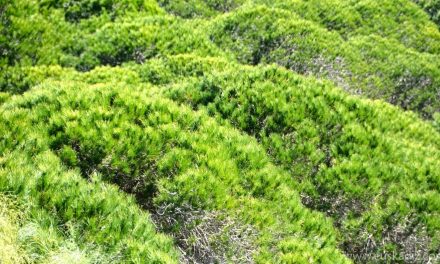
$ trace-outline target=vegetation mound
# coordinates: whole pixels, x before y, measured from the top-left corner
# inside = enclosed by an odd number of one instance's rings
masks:
[[[440,35],[435,2],[402,0],[370,1],[364,0],[288,1],[149,1],[34,1],[14,0],[0,6],[1,21],[0,60],[0,263],[368,263],[385,262],[418,263],[433,261],[440,253],[440,58]]]

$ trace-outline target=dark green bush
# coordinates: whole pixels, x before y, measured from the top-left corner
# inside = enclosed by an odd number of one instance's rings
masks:
[[[96,33],[85,36],[81,42],[73,44],[69,51],[73,57],[73,61],[77,61],[75,67],[80,70],[89,70],[99,65],[119,65],[124,62],[131,61],[142,64],[144,61],[156,56],[178,54],[194,52],[194,53],[214,56],[222,54],[216,47],[203,38],[193,33],[196,23],[190,21],[188,22],[170,17],[155,17],[151,18],[141,19],[108,24],[99,29]]]
[[[338,33],[328,31],[311,22],[299,18],[295,15],[279,9],[272,9],[264,7],[247,8],[223,17],[213,23],[210,39],[221,48],[232,52],[239,62],[253,65],[261,63],[275,63],[301,74],[311,75],[330,80],[345,90],[354,94],[361,94],[370,98],[381,98],[406,110],[416,111],[426,118],[431,118],[433,113],[440,111],[437,96],[437,88],[440,81],[440,76],[438,55],[419,53],[406,48],[396,41],[385,39],[375,35],[364,37],[353,37],[346,42]]]

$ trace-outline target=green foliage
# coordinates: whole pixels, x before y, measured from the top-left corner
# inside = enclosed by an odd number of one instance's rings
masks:
[[[305,73],[313,70],[308,68],[318,67],[312,64],[312,60],[321,55],[327,57],[335,52],[336,45],[342,41],[338,34],[333,34],[321,28],[312,22],[303,20],[296,15],[280,9],[271,9],[264,6],[260,6],[255,8],[244,8],[221,18],[214,22],[213,30],[210,36],[211,40],[222,48],[227,50],[229,49],[236,55],[239,62],[256,65],[262,62],[270,63],[274,62],[300,73]]]
[[[102,183],[98,174],[90,175],[90,179],[86,180],[76,171],[70,171],[63,167],[59,158],[53,153],[47,151],[50,141],[42,125],[32,124],[33,119],[46,120],[50,108],[57,109],[60,105],[55,100],[61,91],[52,86],[55,90],[52,97],[44,96],[38,88],[35,96],[28,94],[29,101],[23,98],[12,98],[2,105],[6,108],[11,107],[12,100],[24,107],[8,114],[2,109],[1,131],[4,132],[1,139],[0,147],[2,154],[0,161],[0,191],[16,194],[20,199],[28,202],[47,216],[47,224],[65,227],[72,225],[77,233],[73,238],[75,243],[81,247],[92,249],[98,245],[102,249],[102,253],[112,259],[130,263],[144,261],[167,263],[176,262],[177,257],[170,240],[156,233],[148,215],[137,207],[134,200],[121,194],[116,188]],[[63,148],[60,156],[72,166],[75,161],[74,153],[67,148]],[[51,107],[50,100],[55,103]],[[37,104],[42,107],[36,109]],[[67,236],[61,232],[61,236]]]
[[[438,113],[436,113],[433,118],[433,124],[435,128],[439,131],[440,131],[440,114]]]
[[[27,94],[21,99],[4,106],[32,108],[31,120],[45,120],[45,123],[34,123],[43,133],[36,133],[42,149],[49,147],[70,167],[79,168],[83,177],[90,178],[97,184],[101,181],[115,183],[124,191],[134,194],[138,202],[147,208],[158,208],[165,205],[171,210],[189,205],[197,210],[225,210],[226,214],[232,217],[238,214],[244,223],[254,226],[262,237],[257,242],[257,253],[255,258],[262,262],[282,259],[289,251],[273,253],[273,243],[277,244],[280,235],[284,244],[291,240],[287,234],[296,234],[295,240],[303,241],[303,245],[295,250],[307,252],[314,248],[316,261],[327,259],[338,262],[348,262],[336,248],[336,235],[330,221],[319,214],[303,207],[295,190],[296,186],[288,174],[272,165],[256,141],[227,126],[221,126],[203,112],[194,112],[189,108],[179,106],[167,99],[161,99],[156,89],[113,82],[91,86],[85,83],[75,82],[63,85],[59,82],[48,82],[33,92]],[[110,209],[115,212],[107,216],[108,221],[125,223],[124,229],[117,231],[110,229],[93,231],[94,226],[89,227],[90,238],[97,243],[112,243],[103,238],[110,233],[123,243],[123,234],[131,229],[127,212],[116,212],[115,204],[121,204],[113,197],[108,197],[108,201],[95,200],[90,194],[85,205],[72,208],[64,208],[64,203],[71,204],[80,193],[69,195],[70,191],[56,200],[42,200],[41,204],[55,204],[62,219],[74,219],[79,222],[86,221],[82,217],[90,206],[96,210]],[[25,131],[8,135],[6,142],[25,140]],[[93,83],[94,71],[80,79]],[[68,180],[66,175],[66,182],[58,180],[57,184],[73,184],[75,178]],[[85,188],[99,189],[94,183],[89,187],[79,185],[77,192]],[[14,182],[6,184],[12,189],[19,188],[19,184]],[[118,74],[129,74],[129,72],[113,72],[114,80],[119,79]],[[20,117],[14,114],[6,119],[15,120]],[[147,235],[133,237],[140,242]],[[94,172],[100,175],[99,181],[93,177]],[[279,193],[272,193],[273,188],[283,191]],[[24,123],[23,130],[32,128]],[[47,188],[52,188],[48,178]],[[47,140],[40,137],[46,134]],[[101,69],[96,69],[98,76]],[[96,223],[96,227],[104,224]],[[60,111],[54,110],[61,106]]]
[[[184,18],[204,17],[208,17],[216,15],[220,13],[228,12],[234,9],[242,4],[245,0],[210,0],[206,1],[194,0],[179,0],[175,1],[165,0],[158,0],[160,6],[164,8],[167,12]]]
[[[0,76],[0,91],[5,92],[12,94],[20,94],[26,91],[32,87],[37,85],[46,79],[52,78],[56,79],[60,79],[70,70],[65,70],[58,66],[50,66],[28,67],[13,66],[11,67],[5,67],[2,72]]]
[[[0,104],[1,104],[8,100],[10,96],[8,93],[0,92]]]
[[[173,262],[176,256],[171,247],[170,240],[156,234],[148,216],[133,205],[134,201],[123,196],[113,187],[104,184],[98,181],[87,182],[75,172],[67,171],[60,166],[58,158],[50,153],[43,153],[36,155],[33,162],[20,152],[14,152],[2,157],[1,170],[1,192],[11,192],[32,204],[46,216],[44,224],[66,227],[73,226],[77,234],[71,239],[81,247],[93,249],[97,245],[103,248],[102,254],[126,262],[137,262],[141,260],[148,260],[154,262]],[[59,233],[60,237],[65,237],[69,234]]]
[[[312,75],[331,80],[337,85],[354,94],[362,94],[372,98],[381,98],[406,110],[412,110],[418,112],[425,118],[431,118],[433,113],[438,112],[440,108],[437,92],[440,81],[439,60],[438,55],[420,53],[407,49],[396,41],[382,38],[376,35],[353,37],[346,41],[337,33],[328,31],[315,23],[301,19],[297,15],[278,9],[272,9],[261,6],[254,8],[244,8],[221,18],[214,22],[213,29],[209,38],[222,49],[231,51],[236,57],[239,62],[253,65],[261,63],[275,63],[302,74]]]
[[[440,146],[440,31],[432,21],[437,21],[436,1],[387,0],[383,1],[359,0],[191,1],[109,0],[53,0],[35,1],[15,0],[0,4],[0,262],[85,263],[332,263],[371,262],[380,254],[395,255],[407,264],[407,254],[417,257],[439,254]]]
[[[305,198],[303,202],[311,207],[329,213],[342,226],[345,249],[350,253],[360,252],[365,245],[357,245],[352,242],[352,237],[374,236],[375,241],[385,241],[390,234],[379,224],[388,222],[392,226],[396,226],[407,216],[424,210],[423,217],[413,219],[415,227],[426,223],[431,236],[435,237],[437,225],[435,209],[429,213],[426,209],[408,201],[416,197],[423,204],[438,199],[423,194],[438,188],[440,175],[436,169],[439,165],[438,149],[439,135],[427,124],[418,122],[414,115],[402,115],[397,109],[378,102],[358,101],[320,83],[301,79],[274,67],[255,69],[235,67],[231,65],[220,72],[217,67],[212,68],[213,74],[209,73],[209,63],[202,60],[180,57],[166,61],[172,65],[183,65],[182,60],[188,60],[187,65],[173,68],[183,77],[176,77],[179,83],[168,86],[163,91],[174,100],[184,102],[196,108],[206,106],[207,111],[220,118],[228,120],[236,127],[258,138],[269,154],[301,184],[300,188]],[[192,65],[199,65],[198,70],[205,68],[203,76],[198,78],[191,77],[194,70]],[[406,246],[400,241],[389,241],[403,250]],[[392,215],[400,215],[398,219],[388,220]],[[188,76],[187,84],[182,84],[182,78]],[[419,158],[429,152],[430,159]],[[377,253],[385,248],[378,247],[372,250]],[[402,194],[401,189],[412,189]],[[370,228],[375,225],[375,232]],[[406,160],[412,161],[410,166]],[[411,230],[414,234],[419,231]],[[402,207],[409,208],[402,211]]]
[[[111,262],[111,256],[105,256],[100,250],[99,246],[92,246],[85,248],[80,248],[75,242],[76,231],[74,226],[71,225],[65,226],[65,236],[53,224],[48,214],[42,210],[37,208],[30,203],[20,204],[15,197],[9,196],[2,194],[0,197],[0,256],[2,263],[12,264],[23,263],[68,263],[74,261],[78,263],[105,262]],[[31,215],[39,215],[35,218]]]
[[[433,114],[440,111],[437,88],[440,82],[439,60],[439,56],[424,53],[422,54],[406,49],[402,46],[388,41],[382,38],[375,36],[370,37],[354,38],[347,43],[350,51],[360,50],[363,52],[353,53],[348,53],[350,58],[351,63],[350,68],[359,90],[363,91],[368,97],[375,98],[386,98],[387,101],[406,110],[412,110],[419,113],[423,118],[432,118]]]
[[[439,84],[439,54],[440,32],[415,5],[403,0],[377,3],[372,1],[341,2],[337,0],[319,1],[256,1],[259,5],[249,2],[164,1],[159,4],[170,12],[185,17],[199,16],[216,17],[209,20],[196,19],[187,20],[165,15],[155,4],[147,1],[127,1],[115,3],[111,1],[53,1],[33,2],[17,0],[5,6],[2,22],[5,39],[1,47],[5,56],[2,63],[6,69],[0,75],[1,90],[17,93],[27,90],[29,85],[22,82],[23,70],[9,69],[4,65],[17,65],[23,66],[57,64],[83,71],[88,71],[99,65],[117,66],[130,61],[141,64],[153,57],[191,53],[204,57],[209,56],[224,57],[248,64],[274,63],[302,74],[312,75],[329,80],[351,93],[375,99],[383,99],[404,109],[419,112],[422,117],[430,119],[434,113],[439,111],[437,88]],[[63,21],[62,17],[70,16],[69,9],[78,9],[74,23]]]
[[[432,20],[438,25],[440,26],[440,1],[436,0],[413,0],[413,2],[414,2],[421,6],[429,15],[431,19]]]
[[[376,34],[385,38],[397,40],[406,47],[415,49],[421,52],[426,52],[438,54],[440,50],[440,34],[435,24],[431,22],[424,12],[410,1],[406,0],[385,0],[380,2],[372,0],[354,0],[344,1],[336,0],[286,1],[282,0],[272,1],[258,0],[258,2],[288,10],[292,10],[304,18],[318,23],[330,30],[334,30],[338,32],[345,38],[349,38],[355,36],[367,36],[371,34]]]
[[[69,47],[69,52],[74,58],[68,63],[80,70],[89,70],[99,65],[109,65],[114,66],[129,61],[133,61],[140,64],[149,59],[156,56],[179,54],[193,52],[197,54],[201,54],[213,56],[223,54],[216,47],[203,38],[193,33],[196,26],[196,22],[188,22],[170,17],[161,16],[157,17],[126,20],[116,23],[107,24],[91,35],[86,35],[82,41],[76,43]]]
[[[145,12],[149,14],[155,14],[160,12],[156,2],[149,0],[125,0],[121,1],[107,0],[88,0],[84,1],[74,0],[45,0],[39,5],[43,8],[54,8],[63,9],[65,20],[69,22],[78,22],[83,19],[88,19],[94,16],[99,16],[108,15],[111,19],[115,19],[115,17],[123,15],[127,13]]]

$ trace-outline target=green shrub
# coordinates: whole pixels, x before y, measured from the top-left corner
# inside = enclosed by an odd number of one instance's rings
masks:
[[[88,246],[92,249],[98,245],[109,259],[114,258],[124,262],[138,262],[140,259],[168,263],[176,259],[176,254],[172,250],[170,240],[156,234],[148,216],[133,205],[133,200],[122,196],[115,188],[96,181],[88,183],[75,172],[64,170],[60,165],[57,157],[49,153],[42,153],[35,156],[35,163],[28,159],[20,152],[15,152],[2,157],[1,182],[1,191],[15,193],[21,199],[25,199],[46,215],[45,224],[66,227],[72,226],[77,234],[72,238],[75,243],[84,247]],[[19,156],[22,162],[17,162]]]
[[[373,35],[366,37],[353,37],[346,41],[337,33],[328,31],[311,22],[299,18],[295,15],[279,9],[273,9],[262,7],[240,9],[233,13],[222,17],[213,23],[210,38],[215,43],[224,50],[231,51],[236,57],[239,62],[254,65],[261,63],[275,63],[301,74],[311,75],[330,80],[348,92],[355,94],[361,94],[370,98],[381,98],[406,110],[416,111],[426,118],[431,118],[433,113],[440,111],[437,98],[437,88],[440,81],[440,76],[438,55],[426,54],[407,49],[398,42]]]
[[[416,214],[423,208],[407,202],[410,197],[420,197],[419,202],[437,199],[422,193],[437,188],[439,176],[436,169],[438,165],[437,149],[438,135],[429,124],[417,121],[414,115],[401,113],[396,109],[379,102],[362,101],[349,97],[325,84],[298,77],[276,67],[258,68],[244,68],[232,65],[212,68],[214,74],[210,74],[209,63],[196,58],[177,57],[166,62],[173,66],[179,83],[171,84],[163,90],[173,100],[186,103],[195,108],[205,107],[211,113],[219,118],[226,119],[236,127],[259,139],[275,162],[289,171],[293,178],[300,183],[304,204],[333,216],[341,227],[346,253],[355,254],[365,249],[368,235],[373,235],[376,242],[387,241],[403,252],[406,246],[402,240],[386,240],[389,235],[381,226],[394,214],[402,215],[388,223],[392,226],[397,226],[409,215]],[[414,219],[414,226],[426,226],[430,237],[435,237],[437,225],[434,210],[429,213],[425,210],[422,217]],[[367,232],[361,245],[351,243],[351,237],[363,236],[363,232]],[[200,78],[191,77],[196,70],[205,72]],[[385,248],[378,247],[371,249],[374,254]],[[428,153],[431,159],[419,158]],[[187,84],[182,84],[182,79],[187,76]],[[415,229],[408,232],[416,234],[420,232]],[[412,189],[407,192],[399,192],[403,189]],[[407,163],[408,158],[412,160],[411,165]],[[430,249],[426,244],[423,249]]]
[[[93,188],[99,194],[101,181],[114,183],[127,193],[132,193],[140,205],[154,212],[166,210],[155,215],[168,233],[177,239],[193,229],[184,217],[174,224],[165,224],[163,215],[186,208],[192,208],[185,214],[194,216],[198,222],[197,212],[220,212],[230,219],[239,218],[243,223],[235,227],[240,230],[242,225],[249,225],[258,232],[259,238],[244,243],[253,247],[251,256],[260,262],[281,260],[289,251],[280,251],[272,246],[280,244],[279,237],[285,242],[292,240],[287,234],[296,234],[295,240],[303,241],[303,246],[296,248],[297,252],[314,250],[316,260],[329,259],[338,262],[348,261],[336,248],[336,234],[329,220],[322,215],[304,208],[295,190],[296,185],[288,174],[275,167],[255,140],[228,126],[221,126],[204,112],[195,112],[161,97],[157,88],[142,86],[134,80],[134,85],[116,81],[132,72],[107,70],[109,84],[95,83],[94,76],[99,75],[103,68],[81,75],[82,82],[69,82],[68,79],[77,79],[80,75],[72,75],[61,82],[55,81],[45,83],[4,107],[30,109],[29,120],[44,120],[44,123],[32,123],[41,129],[32,136],[25,132],[32,127],[25,119],[21,129],[5,136],[5,143],[14,142],[20,143],[34,137],[41,147],[35,147],[35,154],[49,147],[72,169],[78,168],[83,178],[91,179],[92,183],[87,185],[82,184],[59,197],[53,192],[58,185],[75,184],[74,175],[54,181],[57,170],[48,176],[47,183],[36,183],[35,192],[45,187],[52,195],[41,197],[41,204],[54,205],[63,220],[72,219],[80,224],[87,220],[86,215],[103,213],[108,209],[116,210],[115,204],[121,204],[121,210],[127,210],[114,196],[104,201],[89,195],[86,205],[75,207],[64,207],[72,204],[82,192]],[[83,237],[87,241],[94,241],[113,251],[117,249],[117,241],[123,242],[132,225],[136,223],[138,215],[134,215],[132,224],[128,214],[136,211],[110,213],[106,219],[114,226],[116,222],[121,224],[123,229],[97,229],[101,224],[97,223],[89,227],[91,235]],[[3,187],[15,190],[27,187],[18,181],[4,182]],[[142,251],[146,247],[129,249],[131,255],[147,258]],[[21,117],[18,113],[6,117],[4,126]],[[135,233],[133,238],[136,243],[141,243],[148,235]],[[226,241],[222,248],[212,249],[219,255],[234,242]],[[191,247],[182,248],[188,254],[192,254]],[[211,225],[222,226],[221,218]],[[60,162],[50,153],[50,160]],[[275,188],[282,190],[279,194],[271,191]],[[105,239],[111,233],[115,240]],[[204,251],[201,247],[194,252]],[[6,169],[14,165],[6,164]],[[36,192],[32,196],[40,197]]]
[[[282,0],[272,1],[259,0],[258,2],[292,11],[298,14],[303,18],[314,21],[322,25],[329,30],[335,30],[341,34],[344,38],[349,38],[353,36],[367,36],[372,34],[376,34],[385,38],[397,40],[406,47],[415,49],[421,52],[426,52],[438,54],[440,50],[439,42],[440,34],[435,24],[431,22],[424,12],[410,1],[406,0],[387,0],[383,1],[363,0],[352,0],[348,1],[332,0],[292,1],[286,1]]]
[[[95,33],[84,37],[83,41],[75,43],[69,50],[73,59],[76,68],[80,70],[89,70],[99,65],[109,65],[114,66],[129,61],[133,61],[141,64],[152,57],[159,56],[188,53],[192,52],[202,55],[209,55],[213,56],[223,54],[220,50],[203,38],[194,33],[194,28],[197,27],[197,22],[190,21],[188,22],[170,17],[153,17],[107,24],[101,28]]]
[[[60,80],[66,72],[69,72],[69,70],[65,70],[58,66],[50,66],[28,67],[13,66],[11,67],[5,67],[0,75],[0,91],[5,92],[12,94],[18,94],[22,93],[26,91],[32,87],[37,85],[43,81],[52,78]]]
[[[33,219],[45,214],[45,223],[66,228],[71,225],[77,233],[73,239],[74,243],[84,248],[88,247],[92,249],[98,246],[104,255],[122,262],[137,262],[141,260],[164,263],[172,263],[177,261],[177,254],[173,249],[171,241],[162,235],[156,233],[148,214],[140,210],[133,199],[122,194],[115,187],[105,184],[99,180],[99,175],[91,175],[89,180],[84,179],[77,171],[67,170],[56,155],[48,151],[50,141],[44,128],[36,124],[32,125],[32,120],[45,120],[50,114],[49,108],[56,109],[60,106],[56,101],[59,95],[64,92],[51,85],[55,90],[51,96],[42,95],[40,89],[35,90],[36,94],[26,93],[26,99],[15,97],[2,105],[2,116],[0,129],[4,132],[0,141],[0,147],[2,155],[0,159],[0,191],[15,194],[21,200],[26,201],[35,206],[35,210],[41,210],[41,213],[31,214]],[[73,152],[64,147],[60,156],[72,166],[75,160],[72,156]],[[16,103],[22,106],[13,113],[4,111]],[[54,103],[51,107],[50,101]]]

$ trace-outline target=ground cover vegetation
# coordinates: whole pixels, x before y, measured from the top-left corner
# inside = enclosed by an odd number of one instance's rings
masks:
[[[0,3],[0,263],[383,263],[423,263],[439,261],[440,243],[440,37],[437,1],[386,0],[382,1],[226,0],[159,0],[48,0],[36,1],[14,0]]]

